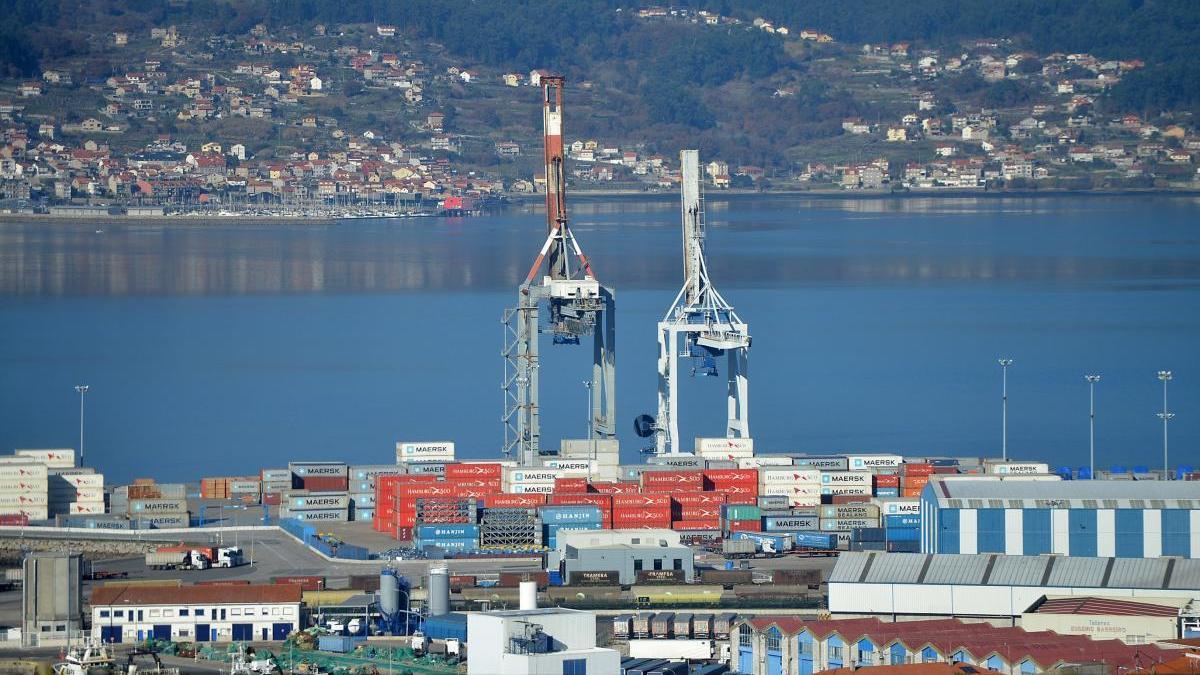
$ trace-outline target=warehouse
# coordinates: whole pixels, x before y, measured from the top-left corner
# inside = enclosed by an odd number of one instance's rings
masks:
[[[1059,635],[1048,631],[1030,632],[1018,628],[945,620],[930,620],[889,623],[873,619],[852,619],[808,621],[792,616],[757,616],[738,619],[732,631],[732,664],[734,672],[746,675],[807,675],[828,670],[908,664],[965,663],[1004,673],[1030,675],[1078,664],[1104,664],[1094,672],[1119,672],[1134,666],[1150,666],[1174,658],[1174,652],[1150,645],[1130,646],[1115,640],[1095,640],[1082,636]]]
[[[568,581],[580,572],[617,572],[619,585],[629,585],[637,583],[672,581],[690,584],[694,579],[694,551],[686,546],[669,546],[613,544],[609,545],[568,545],[561,566],[561,572]]]
[[[156,587],[140,586],[102,587],[92,590],[92,637],[108,642],[135,642],[150,638],[164,640],[205,642],[254,641],[281,641],[300,626],[301,587],[296,584],[265,585]]]
[[[467,671],[470,675],[487,675],[557,673],[568,675],[583,675],[619,672],[621,657],[617,650],[596,647],[596,615],[590,612],[553,607],[469,613],[467,629],[471,639],[468,650]]]
[[[1146,644],[1200,636],[1200,629],[1197,602],[1183,598],[1150,598],[1134,601],[1122,599],[1072,596],[1054,596],[1041,599],[1021,617],[1020,626],[1027,631],[1047,630],[1066,635],[1083,635],[1100,639],[1117,639],[1129,644]]]
[[[1048,554],[1093,557],[1154,558],[1165,556],[1200,558],[1200,481],[1030,481],[1005,478],[953,477],[930,481],[921,494],[921,550],[926,553],[1035,555]]]
[[[840,556],[828,580],[829,610],[836,614],[901,617],[971,617],[1003,621],[1011,625],[1043,596],[1086,596],[1133,599],[1170,598],[1200,600],[1200,560],[1061,557],[1057,556],[1014,556],[994,554],[961,555],[848,552]]]

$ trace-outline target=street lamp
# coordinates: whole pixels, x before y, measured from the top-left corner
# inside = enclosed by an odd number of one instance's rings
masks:
[[[1089,463],[1091,475],[1090,478],[1095,479],[1094,430],[1094,422],[1095,418],[1094,403],[1094,390],[1095,384],[1102,378],[1098,374],[1084,375],[1089,385]]]
[[[1009,358],[1002,358],[997,361],[1002,368],[1002,460],[1008,461],[1007,448],[1007,373],[1008,367],[1012,365],[1013,360]]]
[[[1172,372],[1168,370],[1158,371],[1157,376],[1163,383],[1163,411],[1157,415],[1163,420],[1163,444],[1164,466],[1164,480],[1169,480],[1168,447],[1168,422],[1175,415],[1169,412],[1167,402],[1167,389],[1168,383],[1173,377]]]
[[[78,460],[79,466],[83,467],[84,451],[84,396],[89,389],[89,385],[84,384],[73,387],[80,394],[80,408],[79,419],[80,429],[79,433],[80,437],[79,442],[79,455]]]

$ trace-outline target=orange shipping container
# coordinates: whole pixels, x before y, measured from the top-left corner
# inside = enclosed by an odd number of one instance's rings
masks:
[[[901,488],[901,497],[912,498],[920,497],[923,488]]]

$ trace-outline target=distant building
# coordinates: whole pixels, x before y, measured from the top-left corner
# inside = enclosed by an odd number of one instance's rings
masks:
[[[467,662],[467,675],[523,675],[529,673],[561,673],[565,675],[585,675],[620,672],[621,655],[617,650],[596,647],[596,615],[590,612],[553,607],[537,609],[469,613],[467,632],[470,638]]]
[[[82,567],[82,557],[78,553],[36,552],[26,555],[22,565],[23,578],[22,587],[22,646],[31,647],[54,645],[65,645],[69,641],[76,640],[83,626]]]
[[[300,627],[300,610],[302,591],[299,586],[291,584],[267,585],[152,587],[101,587],[93,590],[91,600],[93,637],[107,642],[130,643],[150,639],[194,642],[281,641]]]

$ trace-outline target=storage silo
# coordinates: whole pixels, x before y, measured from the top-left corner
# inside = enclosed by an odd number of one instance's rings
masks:
[[[440,616],[450,613],[450,590],[448,569],[444,567],[430,568],[427,589],[427,600],[428,616]]]
[[[397,570],[386,568],[380,572],[380,580],[379,601],[381,614],[387,619],[395,616],[401,610],[400,599],[400,581]]]

